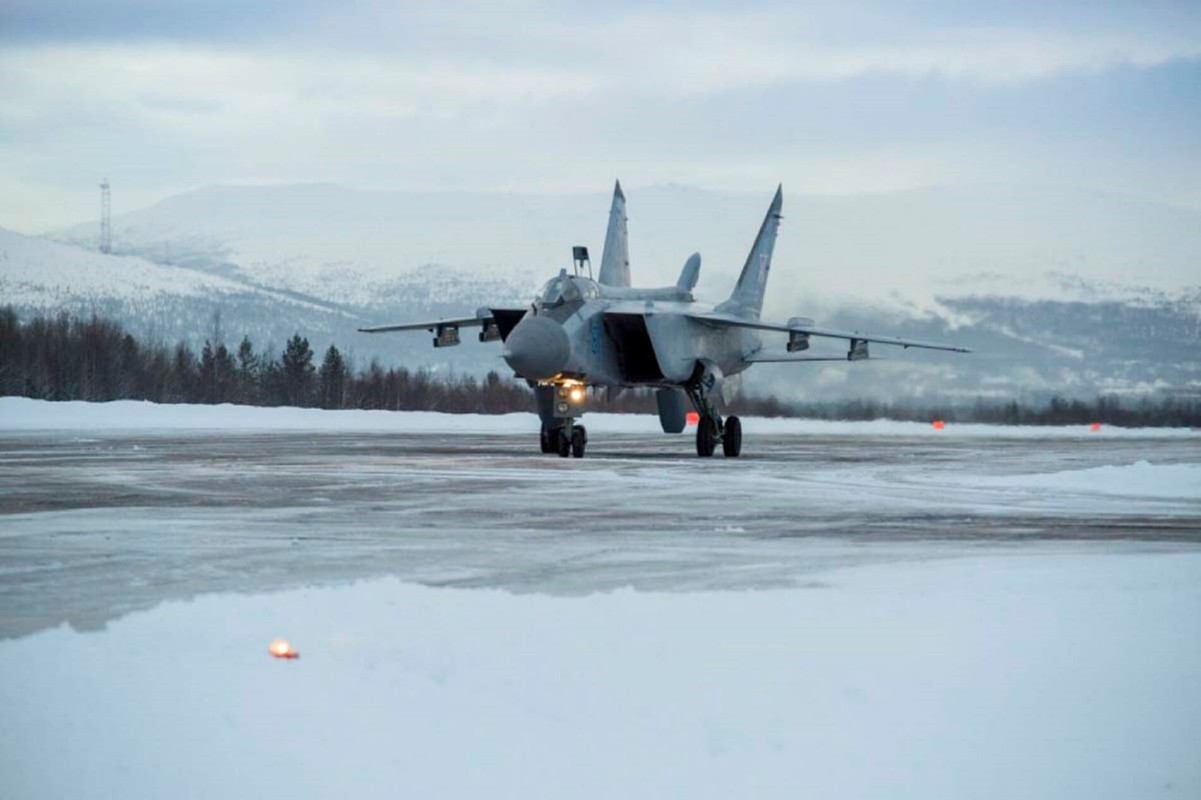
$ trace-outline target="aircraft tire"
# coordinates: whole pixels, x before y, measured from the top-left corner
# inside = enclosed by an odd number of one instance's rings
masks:
[[[584,429],[580,427],[576,427],[573,432],[571,443],[571,453],[574,458],[583,458],[585,453],[586,437]]]
[[[722,444],[723,452],[726,457],[739,457],[741,452],[742,436],[740,419],[736,416],[731,416],[726,421],[722,437]]]
[[[699,457],[711,457],[714,453],[716,448],[717,432],[716,422],[712,417],[704,416],[698,421],[696,439],[697,453]]]
[[[540,437],[540,445],[542,454],[549,454],[557,451],[557,442],[560,429],[550,427],[542,423]]]
[[[571,454],[572,440],[566,434],[564,430],[561,428],[555,431],[556,446],[558,455],[562,458],[566,458]]]

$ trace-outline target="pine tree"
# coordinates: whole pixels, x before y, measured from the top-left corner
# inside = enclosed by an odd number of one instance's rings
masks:
[[[175,350],[171,371],[170,385],[166,394],[166,399],[170,402],[196,402],[199,398],[199,382],[194,353],[181,341]]]
[[[298,332],[288,341],[282,356],[282,375],[286,402],[291,405],[308,406],[312,404],[314,391],[314,367],[312,362],[313,352],[307,339],[301,337]]]
[[[224,343],[218,345],[214,353],[214,403],[226,403],[235,401],[236,385],[236,369],[234,360]]]
[[[258,388],[261,375],[260,370],[260,361],[248,336],[244,336],[238,348],[235,381],[235,402],[250,404],[259,402],[261,395]]]
[[[331,409],[342,408],[347,375],[347,368],[344,360],[337,348],[331,344],[325,354],[319,373],[319,403],[322,408]]]
[[[215,361],[213,349],[211,342],[206,340],[202,349],[198,373],[199,399],[202,403],[211,404],[216,402],[216,390]]]

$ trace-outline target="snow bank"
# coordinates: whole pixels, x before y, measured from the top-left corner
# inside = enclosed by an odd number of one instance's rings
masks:
[[[118,401],[106,403],[56,402],[14,397],[0,397],[0,431],[58,430],[69,431],[138,430],[192,431],[197,430],[250,431],[295,430],[328,431],[371,431],[405,433],[474,433],[489,434],[528,433],[537,429],[537,419],[531,414],[484,415],[354,410],[333,411],[284,407],[273,408],[227,405],[158,404],[139,401]],[[1086,426],[1032,427],[982,425],[948,425],[944,430],[935,430],[928,424],[882,420],[867,422],[838,422],[798,419],[754,419],[744,426],[748,434],[871,435],[934,437],[1061,438],[1066,437],[1201,437],[1201,432],[1184,429],[1145,428],[1129,429],[1106,427],[1093,434]],[[656,416],[592,413],[583,418],[590,431],[601,433],[660,433]]]
[[[806,590],[683,594],[617,593],[570,599],[416,587],[390,580],[255,596],[209,596],[125,617],[101,633],[81,634],[63,627],[0,645],[0,796],[11,797],[844,797],[1201,797],[1201,681],[1201,552],[1163,554],[1041,555],[878,566],[824,574],[824,582]],[[283,635],[301,652],[297,661],[274,661],[266,646]]]
[[[1110,465],[1092,468],[1051,473],[1010,476],[987,476],[975,477],[970,480],[971,484],[982,486],[1138,497],[1191,498],[1201,502],[1201,463],[1173,464],[1153,464],[1143,460],[1129,465]]]

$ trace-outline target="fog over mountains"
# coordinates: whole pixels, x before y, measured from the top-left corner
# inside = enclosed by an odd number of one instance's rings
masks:
[[[961,343],[978,350],[966,356],[875,348],[876,363],[757,366],[747,375],[747,388],[803,398],[1093,395],[1097,393],[1201,392],[1201,214],[1113,195],[1059,190],[1030,194],[1000,187],[837,197],[790,194],[786,186],[784,220],[774,262],[765,317],[813,316],[822,324]],[[220,313],[222,334],[231,343],[248,333],[260,347],[281,343],[297,329],[321,349],[332,341],[358,359],[475,372],[503,366],[497,344],[478,344],[466,334],[461,348],[435,351],[424,334],[368,337],[353,330],[363,324],[472,312],[480,305],[528,303],[538,285],[570,262],[571,245],[586,244],[599,264],[609,194],[549,195],[361,191],[333,185],[207,186],[113,218],[114,256],[96,253],[97,226],[91,222],[36,238],[0,230],[0,302],[16,305],[22,314],[51,310],[111,314],[142,335],[199,342],[212,333],[214,311]],[[697,297],[720,301],[732,286],[774,187],[757,194],[713,192],[683,187],[628,188],[632,270],[639,285],[671,284],[691,251],[704,257]],[[816,352],[837,352],[837,342],[818,343]]]

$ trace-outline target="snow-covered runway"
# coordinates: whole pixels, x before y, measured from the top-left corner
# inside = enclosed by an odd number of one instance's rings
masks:
[[[1192,432],[998,429],[748,420],[743,460],[697,460],[690,439],[654,433],[654,419],[591,417],[588,459],[538,455],[533,419],[0,401],[0,756],[0,796],[426,795],[639,796],[1197,796],[1201,782],[1195,748],[1201,728],[1201,437]],[[296,663],[273,662],[264,648],[277,635],[292,637],[303,655]]]

